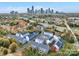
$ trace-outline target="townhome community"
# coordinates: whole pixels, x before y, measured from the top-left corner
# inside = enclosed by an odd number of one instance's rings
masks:
[[[49,8],[45,10],[43,10],[43,8],[38,9],[40,10],[35,10],[33,5],[31,9],[27,8],[27,13],[19,13],[15,11],[11,11],[10,13],[6,13],[0,14],[0,53],[1,51],[0,55],[2,56],[3,55],[7,56],[8,55],[17,56],[15,55],[20,56],[33,56],[31,55],[35,56],[39,55],[40,56],[50,56],[48,55],[52,56],[67,55],[65,56],[74,55],[79,55],[79,52],[78,43],[76,47],[75,44],[75,43],[79,41],[79,27],[78,29],[79,23],[79,13],[63,13],[56,11],[56,13],[52,12],[55,10]]]

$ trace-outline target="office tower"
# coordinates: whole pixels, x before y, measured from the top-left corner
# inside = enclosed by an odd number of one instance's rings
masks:
[[[48,13],[51,13],[50,8],[48,8]]]
[[[32,11],[31,9],[33,15],[34,13],[34,6],[32,6]]]
[[[42,7],[40,12],[41,12],[42,15],[44,12],[43,8]]]
[[[56,11],[55,13],[58,14],[60,12]]]
[[[46,8],[45,14],[47,14],[47,10]]]
[[[11,11],[10,14],[15,14],[15,11]]]
[[[36,8],[34,13],[37,14],[38,10]]]
[[[54,12],[53,8],[51,11],[51,14],[55,13]]]
[[[30,9],[28,7],[27,9],[27,13],[30,13]]]
[[[32,14],[53,14],[54,12],[54,10],[49,8],[45,10],[42,8],[38,9],[40,10],[34,9],[34,6],[32,6],[30,10],[30,8],[27,8],[27,13]],[[59,11],[55,12],[55,13],[59,13],[57,12]]]
[[[46,11],[47,15],[48,13],[49,15],[50,9],[49,7]]]

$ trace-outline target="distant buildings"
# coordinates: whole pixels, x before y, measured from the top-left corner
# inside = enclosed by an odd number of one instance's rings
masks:
[[[31,9],[29,8],[27,8],[27,13],[30,14],[53,14],[54,12],[54,10],[49,8],[45,10],[42,8],[38,9],[38,10],[33,8],[35,7],[33,5]]]
[[[41,14],[45,13],[44,12],[43,8],[41,8]]]
[[[35,13],[34,8],[34,6],[32,6],[32,9],[27,8],[27,13],[30,14],[34,14]]]
[[[16,11],[11,11],[10,14],[14,15],[19,13]]]
[[[28,7],[27,9],[27,13],[30,13],[30,9]]]
[[[32,11],[31,9],[33,15],[34,13],[34,6],[32,6]]]

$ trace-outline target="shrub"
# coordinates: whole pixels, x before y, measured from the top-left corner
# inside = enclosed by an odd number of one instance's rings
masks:
[[[74,39],[73,38],[67,41],[70,43],[74,43]]]
[[[7,32],[9,31],[4,30],[0,30],[0,35],[5,35],[10,32]]]
[[[0,53],[3,51],[4,47],[0,47]]]
[[[18,46],[14,41],[11,45],[10,43],[9,50],[10,48],[11,52],[15,52],[18,47]]]
[[[10,26],[13,26],[17,24],[16,22],[12,22],[11,21]]]
[[[10,43],[10,44],[14,42],[16,43],[16,39],[11,38],[9,39]]]
[[[4,48],[2,52],[2,55],[7,55],[8,53],[8,52],[7,48]]]
[[[70,56],[78,56],[79,54],[78,52],[73,52],[75,53],[71,53]]]
[[[3,47],[4,47],[8,48],[10,44],[10,41],[7,39],[3,39]]]
[[[74,39],[70,33],[67,33],[64,37],[63,35],[63,39],[70,43],[74,43],[75,42]]]
[[[38,49],[34,49],[30,47],[27,49],[25,49],[24,55],[31,56],[45,56],[46,54],[39,53],[39,50]]]
[[[0,46],[3,46],[3,39],[0,39]]]

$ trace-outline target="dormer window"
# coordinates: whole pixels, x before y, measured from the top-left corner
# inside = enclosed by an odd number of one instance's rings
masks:
[[[21,33],[20,37],[23,38],[23,35]]]
[[[17,33],[16,32],[16,36],[19,36],[21,34]]]

